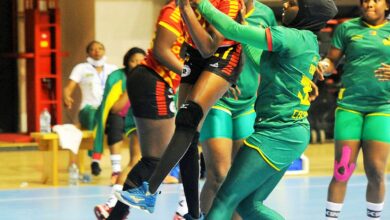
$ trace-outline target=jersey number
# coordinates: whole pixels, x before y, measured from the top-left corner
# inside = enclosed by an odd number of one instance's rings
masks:
[[[305,105],[310,105],[309,96],[309,92],[311,92],[312,91],[310,79],[304,75],[303,75],[301,80],[301,84],[303,87],[302,91],[299,91],[298,93],[298,97],[300,100],[300,104]]]

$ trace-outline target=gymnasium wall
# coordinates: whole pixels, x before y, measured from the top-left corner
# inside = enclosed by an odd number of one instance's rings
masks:
[[[85,48],[88,42],[95,39],[102,42],[106,48],[106,54],[109,62],[122,67],[122,58],[125,52],[131,47],[136,46],[147,49],[153,36],[154,27],[157,16],[160,9],[167,0],[68,0],[63,0],[59,2],[62,15],[62,30],[63,50],[68,52],[68,56],[63,58],[63,86],[65,86],[73,67],[77,64],[84,61],[86,57]],[[64,123],[77,122],[78,106],[80,102],[80,92],[78,88],[75,95],[77,108],[76,106],[70,111],[64,109],[63,119]]]
[[[102,42],[106,47],[107,56],[109,61],[119,66],[122,66],[122,58],[129,48],[136,46],[140,47],[146,50],[149,46],[154,34],[155,24],[158,14],[158,13],[165,1],[166,0],[95,0],[95,16],[96,39]]]
[[[75,65],[85,60],[86,56],[85,49],[86,44],[94,39],[98,40],[105,44],[109,62],[121,66],[123,54],[131,47],[138,46],[144,49],[148,48],[152,38],[156,19],[160,8],[164,5],[167,0],[68,0],[60,0],[60,7],[62,18],[62,47],[63,51],[67,52],[67,56],[63,57],[63,86],[65,86],[68,80],[70,72]],[[19,89],[21,96],[19,105],[21,106],[19,114],[20,121],[19,130],[25,130],[25,116],[26,112],[24,103],[26,99],[24,95],[22,76],[19,79]],[[76,106],[69,112],[64,109],[63,116],[64,123],[77,122],[77,118],[78,106]],[[80,91],[77,90],[75,95],[76,105],[80,103]],[[335,0],[338,4],[347,2],[349,3],[356,0]],[[23,69],[19,67],[19,76],[23,74]],[[20,33],[19,41],[25,41]],[[271,1],[268,2],[272,5]]]

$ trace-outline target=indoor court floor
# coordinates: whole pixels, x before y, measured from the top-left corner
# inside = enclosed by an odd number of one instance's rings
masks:
[[[0,201],[1,219],[26,220],[91,220],[96,219],[92,211],[94,206],[105,201],[110,190],[110,187],[98,186],[82,186],[78,187],[40,188],[33,189],[11,190],[0,190]],[[324,208],[328,183],[331,177],[287,177],[282,180],[278,186],[266,201],[266,204],[278,211],[288,220],[317,220],[324,219]],[[163,185],[161,189],[162,193],[158,198],[155,213],[149,214],[143,211],[136,209],[132,209],[129,219],[140,220],[171,220],[175,211],[179,197],[180,185],[175,184],[171,185]],[[365,190],[366,180],[364,176],[360,175],[351,178],[343,210],[340,219],[353,220],[366,219],[365,214]],[[390,205],[386,202],[381,219],[390,219]],[[390,195],[388,192],[386,201],[390,201]],[[390,179],[390,175],[387,175],[388,183]]]
[[[42,171],[44,165],[42,152],[34,150],[20,150],[0,151],[0,160],[2,164],[0,171],[0,220],[94,220],[93,207],[106,201],[111,190],[109,186],[111,170],[107,149],[102,162],[103,173],[98,177],[93,177],[90,183],[83,183],[76,187],[67,185],[68,175],[67,171],[69,154],[65,151],[61,151],[59,156],[60,186],[54,187],[41,183]],[[278,211],[288,220],[323,220],[328,184],[331,178],[333,165],[333,143],[329,142],[322,145],[310,145],[305,153],[310,160],[310,170],[309,174],[290,176],[285,176],[266,201],[266,205]],[[350,181],[344,207],[339,220],[366,220],[365,188],[367,183],[362,164],[362,159],[360,155],[356,170]],[[162,193],[158,198],[155,213],[149,214],[140,210],[132,209],[129,220],[172,220],[180,194],[180,184],[163,184],[161,189]],[[390,192],[386,193],[385,205],[381,220],[390,220]],[[122,166],[126,165],[129,157],[127,148],[123,148],[122,153],[123,158]],[[390,173],[387,173],[387,188],[389,192]],[[85,166],[89,170],[89,164],[87,160]]]

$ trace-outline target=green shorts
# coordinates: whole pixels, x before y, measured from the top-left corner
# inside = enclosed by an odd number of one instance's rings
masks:
[[[97,112],[97,108],[95,108],[89,105],[87,105],[79,111],[79,121],[83,129],[93,130],[94,129],[95,121],[95,117]]]
[[[244,141],[245,146],[255,149],[268,164],[273,168],[278,171],[282,170],[287,167],[290,166],[293,161],[300,157],[307,147],[309,143],[310,137],[310,128],[305,125],[293,125],[289,127],[279,128],[274,128],[260,129],[256,130],[253,134]]]
[[[247,137],[254,132],[254,123],[256,115],[253,106],[248,107],[239,111],[232,111],[227,108],[216,105],[211,108],[206,118],[200,133],[200,142],[213,138],[226,138],[234,140],[238,140],[243,139]]]
[[[133,116],[132,110],[131,107],[128,111],[128,112],[125,118],[125,123],[124,132],[126,135],[127,136],[131,134],[132,132],[136,130],[136,127],[135,122]]]
[[[335,118],[334,139],[340,141],[340,140],[375,141],[390,143],[390,112],[385,112],[363,113],[356,111],[338,107],[336,110]]]

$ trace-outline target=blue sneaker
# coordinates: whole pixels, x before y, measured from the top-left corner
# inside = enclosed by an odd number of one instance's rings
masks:
[[[192,217],[189,213],[186,214],[182,217],[186,220],[204,220],[205,219],[203,214],[201,213],[199,218],[197,218],[197,219]]]
[[[131,207],[136,208],[152,213],[154,212],[155,202],[156,204],[157,192],[153,194],[152,195],[149,191],[149,185],[147,182],[143,182],[142,186],[124,191],[115,192],[115,196],[119,199],[118,200],[127,205]]]

